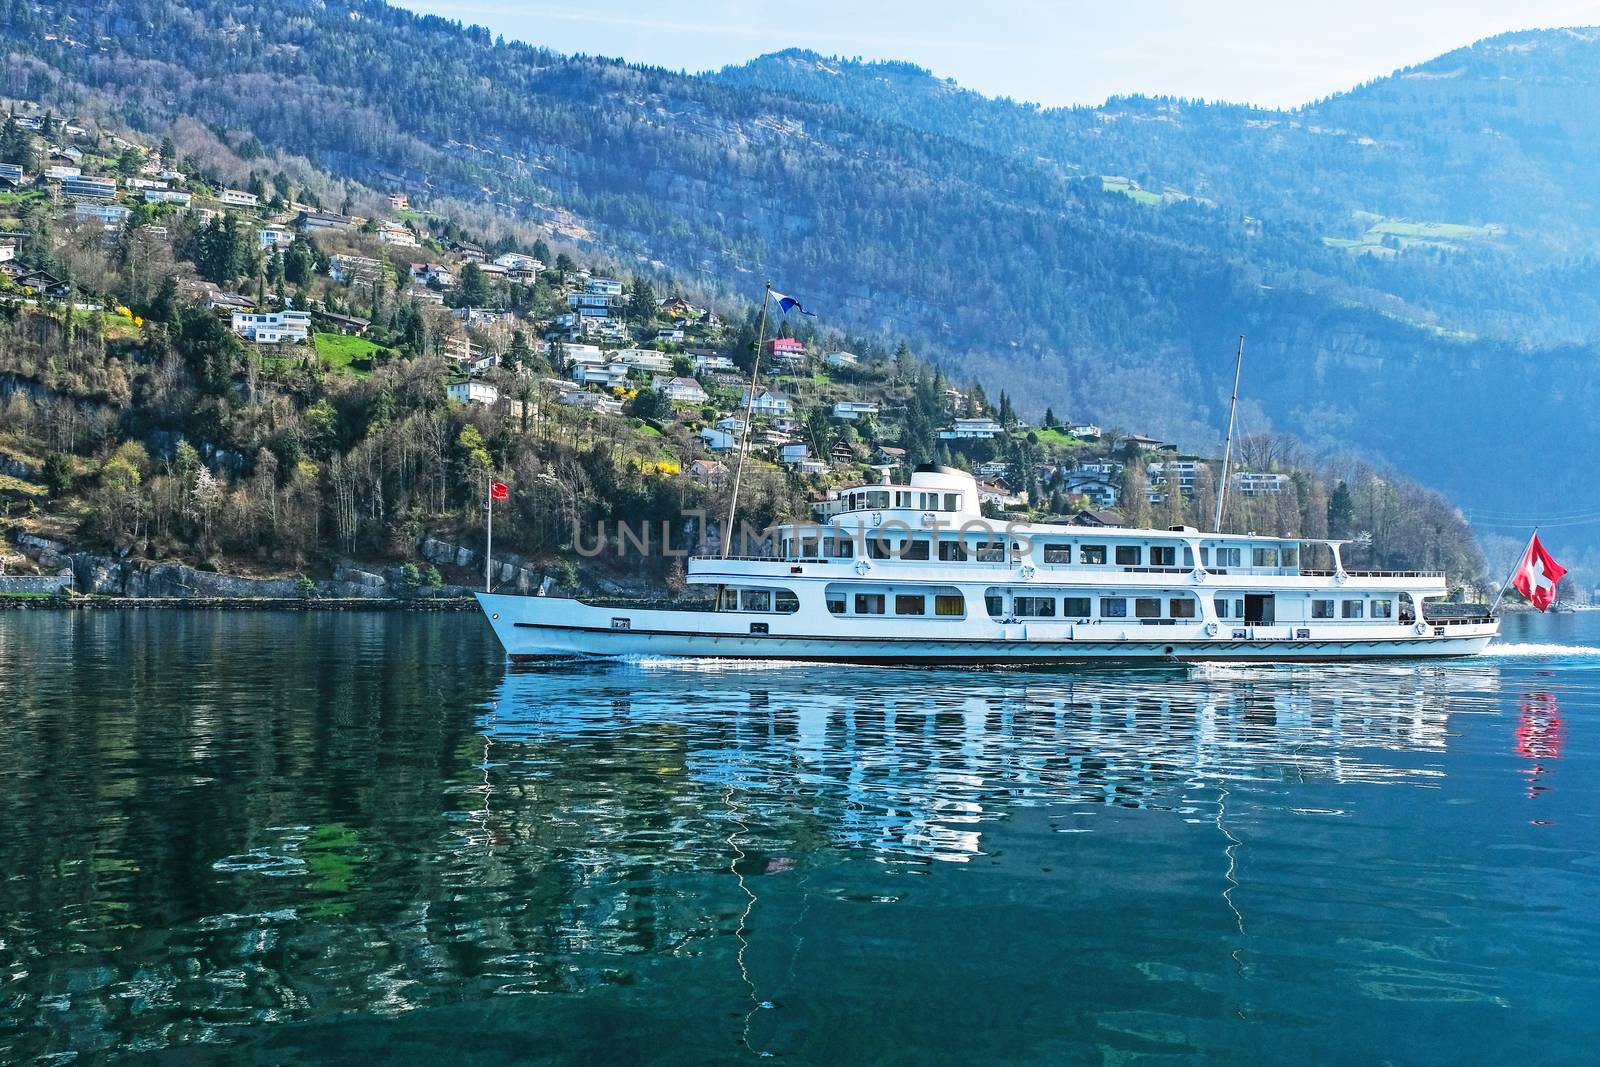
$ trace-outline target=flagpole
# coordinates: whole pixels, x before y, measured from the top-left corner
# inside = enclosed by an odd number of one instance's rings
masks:
[[[492,472],[487,474],[486,489],[487,522],[486,529],[485,578],[485,593],[492,593],[492,523],[494,492],[493,483],[494,479]]]
[[[723,530],[721,550],[721,558],[727,559],[732,543],[737,501],[742,477],[742,473],[752,429],[753,405],[755,399],[760,357],[765,341],[765,331],[770,302],[771,286],[770,280],[765,285],[758,328],[758,341],[754,357],[739,455],[729,504],[727,521]]]
[[[1522,561],[1526,558],[1537,535],[1538,527],[1535,527],[1523,552],[1519,555],[1510,572],[1503,583],[1488,615],[1493,617],[1501,603],[1504,595],[1511,582],[1522,566]]]

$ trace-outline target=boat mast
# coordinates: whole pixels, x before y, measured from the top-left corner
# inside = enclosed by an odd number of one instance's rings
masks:
[[[764,290],[758,328],[758,340],[754,356],[739,455],[728,510],[727,520],[723,530],[721,550],[721,558],[727,559],[732,544],[735,516],[743,469],[752,429],[752,419],[761,351],[765,343],[765,331],[770,300],[771,284],[769,279]]]
[[[1234,432],[1245,339],[1245,335],[1239,335],[1236,363],[1225,448],[1220,479],[1218,484],[1214,522],[1214,532],[1220,533],[1224,511],[1225,500],[1228,483],[1231,448]]]

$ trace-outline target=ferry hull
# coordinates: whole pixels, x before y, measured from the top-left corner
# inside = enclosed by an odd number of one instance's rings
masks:
[[[1498,630],[1498,622],[1415,631],[1395,626],[1393,635],[1295,638],[1290,626],[1250,627],[1244,639],[1213,637],[1174,628],[1133,628],[1113,636],[1051,633],[1071,627],[1037,628],[994,626],[997,636],[943,636],[913,632],[886,635],[781,633],[747,633],[752,616],[733,613],[605,608],[557,598],[478,594],[478,600],[511,660],[524,662],[581,657],[673,657],[928,665],[1039,665],[1084,662],[1323,661],[1459,657],[1481,653]],[[774,630],[783,623],[763,619]]]

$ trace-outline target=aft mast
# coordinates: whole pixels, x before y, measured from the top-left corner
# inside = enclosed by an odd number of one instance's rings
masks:
[[[1216,504],[1213,528],[1215,532],[1221,532],[1225,501],[1228,483],[1232,441],[1234,433],[1245,337],[1240,334],[1237,348],[1235,372],[1226,440],[1220,478],[1217,490]]]
[[[752,429],[753,405],[755,400],[760,358],[765,342],[765,331],[771,294],[771,284],[769,279],[764,288],[758,328],[758,339],[753,362],[739,454],[728,508],[727,519],[722,535],[721,558],[726,559],[729,554],[734,534],[734,524],[743,468],[747,454]]]

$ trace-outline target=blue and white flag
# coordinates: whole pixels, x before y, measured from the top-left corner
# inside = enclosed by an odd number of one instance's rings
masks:
[[[804,315],[815,317],[815,313],[806,311],[797,299],[783,294],[771,289],[769,294],[777,303],[784,315],[792,308],[797,310]]]

